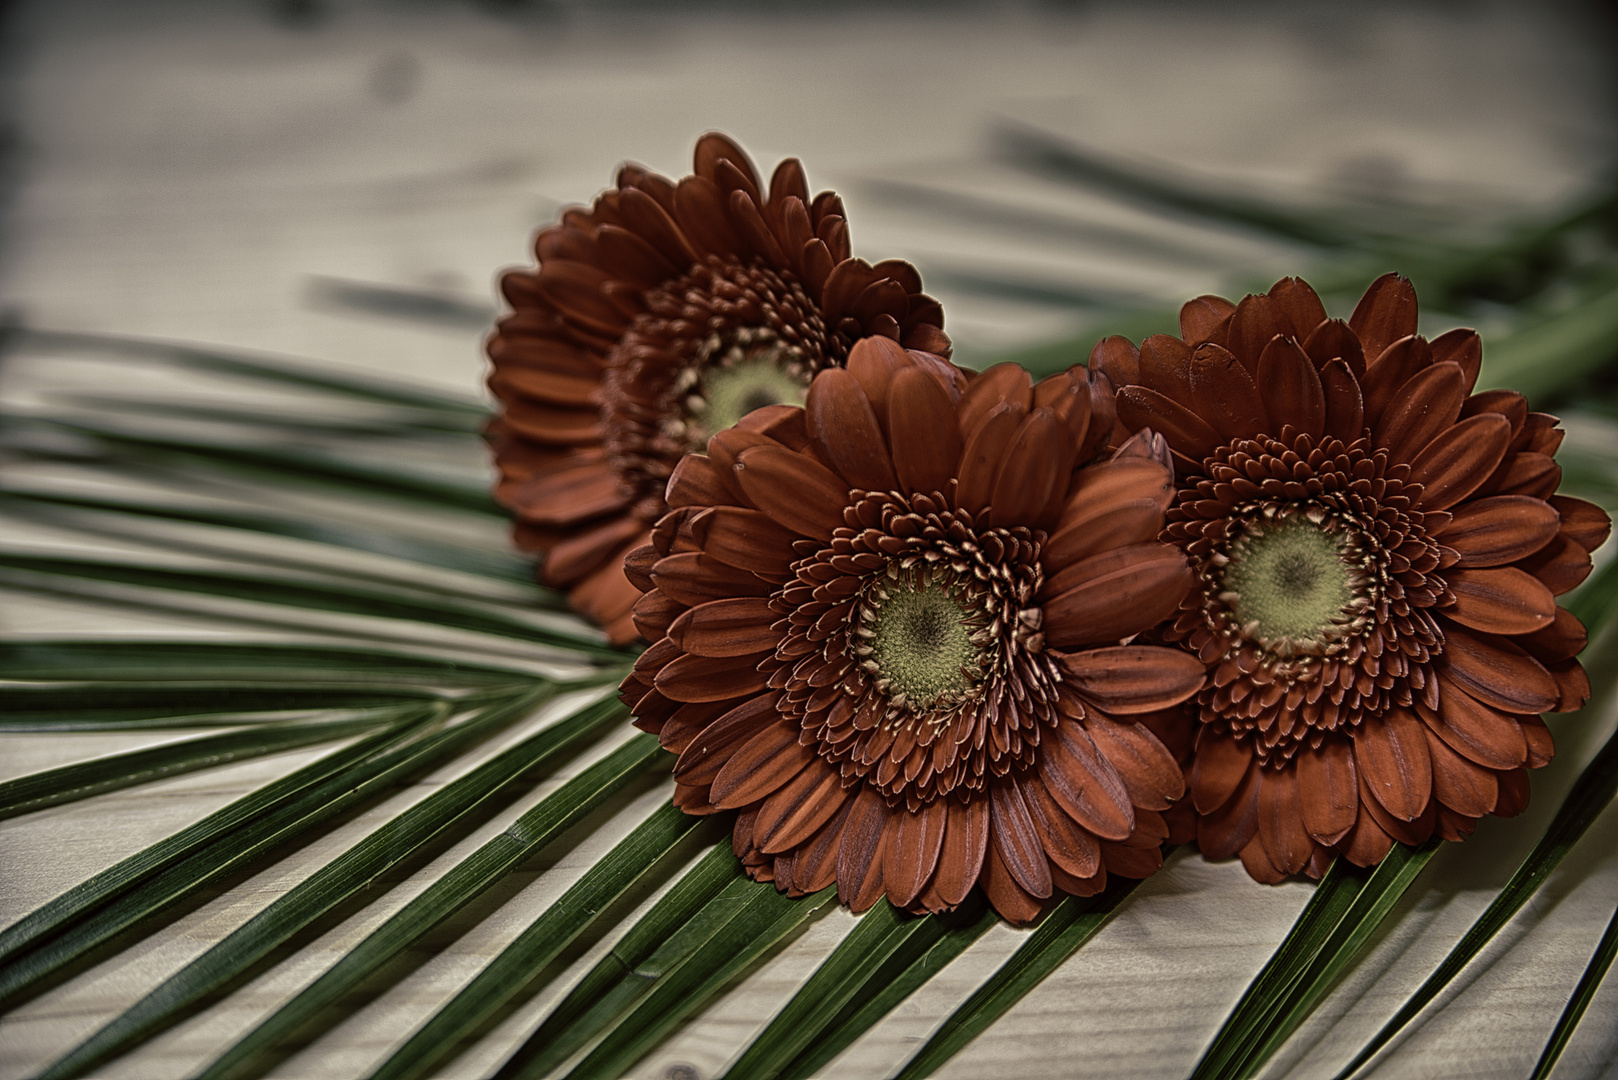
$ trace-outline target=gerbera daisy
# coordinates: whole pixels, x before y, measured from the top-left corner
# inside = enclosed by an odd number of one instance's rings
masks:
[[[1112,873],[1143,878],[1160,866],[1166,811],[1184,792],[1181,768],[1154,728],[1175,741],[1171,708],[1200,687],[1203,665],[1178,650],[1127,642],[1176,610],[1192,579],[1180,551],[1156,540],[1173,481],[1161,441],[1147,432],[1101,462],[1093,461],[1114,426],[1109,384],[1079,368],[1034,385],[1017,365],[997,366],[972,380],[939,358],[875,336],[855,344],[846,367],[817,374],[802,408],[778,406],[756,412],[681,461],[668,487],[669,512],[627,568],[645,593],[634,614],[651,645],[622,689],[640,724],[678,754],[675,803],[693,814],[738,810],[733,843],[752,876],[797,895],[837,883],[841,899],[862,911],[884,896],[902,909],[946,911],[981,882],[996,910],[1012,921],[1030,920],[1055,890],[1089,895]]]
[[[542,581],[568,590],[574,608],[602,626],[616,644],[635,637],[629,611],[639,594],[622,576],[623,555],[646,542],[649,527],[662,515],[664,486],[680,457],[761,404],[800,402],[814,372],[843,364],[854,341],[874,334],[948,356],[940,306],[924,294],[913,266],[896,260],[871,265],[852,257],[842,203],[831,191],[811,196],[799,161],[784,160],[765,189],[745,154],[732,141],[711,132],[696,143],[695,174],[676,183],[629,164],[591,207],[571,209],[536,238],[537,269],[507,272],[501,287],[511,309],[487,344],[494,370],[488,382],[502,409],[487,429],[501,475],[495,496],[517,516],[514,538],[521,547],[544,555]]]
[[[1389,274],[1372,284],[1347,322],[1329,319],[1313,289],[1294,278],[1237,305],[1209,296],[1190,302],[1181,313],[1182,338],[1152,336],[1137,350],[1118,337],[1098,344],[1091,365],[1114,379],[1122,432],[1148,426],[1167,437],[1180,476],[1165,535],[1191,558],[1198,583],[1165,635],[1207,663],[1210,676],[1196,699],[1201,721],[1191,782],[1200,846],[1212,859],[1239,855],[1252,877],[1272,882],[1303,870],[1317,877],[1338,851],[1358,865],[1376,864],[1395,842],[1464,838],[1483,814],[1518,814],[1529,799],[1526,771],[1550,760],[1553,741],[1539,713],[1577,709],[1590,691],[1576,656],[1586,642],[1582,626],[1554,600],[1583,580],[1611,523],[1590,503],[1554,494],[1561,473],[1552,456],[1562,437],[1554,417],[1529,411],[1522,395],[1500,389],[1472,395],[1481,360],[1480,338],[1470,330],[1453,330],[1430,342],[1417,333],[1417,298],[1408,280]]]

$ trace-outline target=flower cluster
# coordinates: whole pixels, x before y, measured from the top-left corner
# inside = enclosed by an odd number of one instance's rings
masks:
[[[1528,802],[1527,771],[1550,760],[1552,739],[1539,714],[1578,708],[1590,691],[1577,657],[1586,635],[1556,598],[1581,582],[1610,522],[1594,505],[1556,494],[1558,423],[1509,390],[1474,393],[1482,347],[1471,330],[1422,338],[1411,284],[1391,274],[1374,283],[1348,321],[1331,319],[1310,287],[1293,278],[1239,304],[1204,296],[1182,309],[1181,336],[1102,340],[1087,363],[1035,383],[1015,364],[976,373],[952,366],[941,313],[908,263],[855,260],[837,196],[810,196],[797,161],[783,162],[766,189],[735,144],[711,134],[697,144],[696,174],[676,184],[626,165],[616,187],[538,236],[538,269],[506,275],[510,313],[488,345],[502,411],[489,430],[519,544],[545,556],[541,572],[617,642],[649,642],[621,690],[638,723],[676,754],[674,803],[692,815],[734,811],[734,850],[753,877],[797,896],[835,884],[844,903],[937,912],[958,906],[976,885],[1008,920],[1030,921],[1054,893],[1093,894],[1113,875],[1144,878],[1161,864],[1163,842],[1196,842],[1210,859],[1237,856],[1259,881],[1319,873],[1336,857],[1371,866],[1397,842],[1465,838],[1481,816],[1517,814]]]

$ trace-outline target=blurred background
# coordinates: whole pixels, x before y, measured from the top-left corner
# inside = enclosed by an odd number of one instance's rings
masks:
[[[530,263],[532,233],[607,185],[625,158],[680,177],[702,130],[727,131],[767,170],[788,154],[846,201],[856,255],[911,259],[944,307],[959,361],[975,367],[1007,356],[1044,368],[1080,361],[1101,333],[1171,331],[1180,302],[1206,291],[1238,296],[1293,273],[1311,278],[1340,317],[1372,278],[1394,268],[1416,279],[1427,334],[1467,323],[1486,334],[1485,384],[1511,384],[1565,417],[1567,489],[1613,507],[1618,489],[1618,32],[1606,3],[1496,2],[652,3],[275,0],[12,0],[0,20],[0,380],[7,547],[25,551],[0,578],[0,633],[284,636],[292,621],[233,622],[213,607],[123,606],[29,557],[68,551],[286,568],[312,551],[173,523],[251,521],[300,543],[364,517],[371,557],[450,558],[485,575],[481,600],[524,618],[533,593],[486,498],[481,342],[497,313],[494,283],[503,268]],[[965,1077],[1014,1060],[1018,1076],[1181,1076],[1309,897],[1306,885],[1256,889],[1237,866],[1178,856],[1100,936],[942,1074]],[[1440,1014],[1374,1067],[1375,1076],[1526,1075],[1609,915],[1618,872],[1618,813],[1611,810]],[[1535,781],[1535,809],[1442,853],[1360,967],[1267,1075],[1329,1076],[1443,954],[1503,882],[1613,722],[1610,691],[1580,717],[1553,719],[1560,755]],[[0,822],[0,920],[9,923],[83,878],[315,754],[302,750]],[[115,962],[82,974],[0,1021],[0,1076],[26,1076],[363,832],[356,822],[196,907]],[[361,1075],[623,831],[615,823],[502,892],[496,918],[436,944],[417,972],[273,1075]],[[852,920],[836,910],[640,1066],[637,1078],[709,1078],[847,931]],[[104,1073],[131,1077],[187,1074],[380,918],[369,911],[333,928],[307,953]],[[842,1056],[837,1076],[885,1076],[1020,940],[1001,926]],[[0,779],[171,738],[172,734],[9,735]],[[1618,988],[1607,984],[1566,1052],[1558,1078],[1616,1075]],[[486,1075],[556,999],[550,992],[526,1001],[449,1074]],[[414,483],[457,514],[373,506],[350,491],[297,485],[321,481]],[[395,629],[444,652],[522,657],[529,646],[416,626]],[[91,504],[132,495],[190,502],[158,528]],[[320,612],[296,627],[300,640],[344,641],[361,623]],[[325,578],[388,570],[331,555]],[[419,394],[353,393],[381,375]],[[396,564],[397,589],[417,585],[420,565]],[[667,798],[648,789],[614,823]]]

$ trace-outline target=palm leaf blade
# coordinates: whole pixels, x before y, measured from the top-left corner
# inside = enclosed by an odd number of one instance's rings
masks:
[[[1567,1005],[1562,1013],[1529,1080],[1545,1080],[1550,1074],[1572,1034],[1595,994],[1618,952],[1618,909],[1612,917]]]

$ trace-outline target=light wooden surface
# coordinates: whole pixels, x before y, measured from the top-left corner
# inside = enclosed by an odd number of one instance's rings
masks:
[[[768,167],[786,152],[804,157],[812,183],[844,191],[858,254],[911,257],[940,281],[975,266],[1168,297],[1209,290],[1229,261],[1275,276],[1298,269],[1283,246],[1188,227],[1168,235],[1212,252],[1202,264],[1092,250],[1058,231],[990,226],[894,195],[894,184],[922,185],[1093,225],[1132,213],[1007,169],[985,153],[988,125],[999,116],[1275,192],[1378,185],[1486,217],[1575,195],[1614,154],[1614,114],[1597,92],[1612,73],[1576,24],[1492,5],[1297,13],[1277,3],[1225,14],[1200,7],[960,8],[935,18],[919,7],[778,21],[720,5],[679,18],[636,6],[508,22],[463,5],[328,5],[325,19],[293,27],[266,18],[268,5],[41,3],[13,12],[10,90],[23,150],[6,217],[0,303],[34,325],[214,342],[299,355],[470,391],[480,379],[479,329],[384,319],[321,299],[319,277],[438,291],[476,310],[498,268],[523,261],[532,228],[599,189],[625,156],[678,176],[701,129],[733,133]],[[1308,897],[1307,886],[1258,887],[1238,867],[1180,855],[1135,894],[1110,927],[944,1070],[945,1077],[1181,1077]],[[1526,1076],[1618,898],[1618,812],[1609,808],[1528,909],[1368,1074],[1382,1078]],[[1441,852],[1368,954],[1266,1074],[1328,1078],[1445,952],[1508,875],[1618,714],[1610,692],[1582,714],[1550,720],[1560,748],[1522,819],[1484,822],[1473,841]],[[414,972],[273,1073],[280,1078],[362,1076],[668,791],[637,790],[558,843],[412,956]],[[448,779],[436,775],[187,912],[162,932],[0,1019],[0,1078],[29,1075],[387,817]],[[0,822],[0,922],[10,922],[81,879],[322,752],[314,749],[219,769]],[[578,762],[340,922],[296,956],[96,1076],[150,1078],[188,1074],[583,762]],[[848,930],[852,917],[834,909],[634,1070],[636,1078],[711,1078]],[[886,1076],[1024,936],[998,927],[827,1069],[827,1077]],[[938,286],[964,356],[1071,331],[1079,315],[1060,306],[986,297]],[[5,633],[217,633],[203,619],[113,616],[89,605],[3,596]],[[488,1074],[610,941],[600,941],[444,1072],[464,1078]],[[5,778],[177,736],[9,736],[0,757]],[[1558,1080],[1618,1075],[1618,987],[1608,981],[1562,1059]],[[7,538],[51,546],[72,538],[7,524]],[[1618,667],[1618,643],[1609,636],[1593,666]],[[11,371],[4,392],[27,390],[29,375]]]

